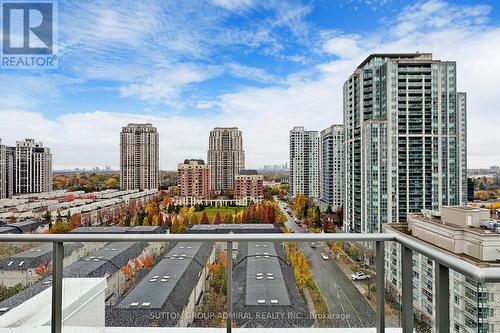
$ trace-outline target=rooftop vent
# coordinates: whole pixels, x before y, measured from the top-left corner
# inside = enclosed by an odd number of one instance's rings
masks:
[[[149,307],[151,303],[149,302],[144,302],[140,305],[143,307]]]
[[[129,304],[131,305],[129,306],[134,307],[136,307],[140,304],[137,302],[133,302]]]
[[[1,309],[0,307],[0,312],[5,312],[9,310],[9,308],[7,307],[2,307]]]
[[[260,299],[257,301],[257,304],[266,304],[266,300]]]
[[[274,304],[279,304],[279,301],[277,299],[273,299],[269,301],[271,302],[269,303]]]

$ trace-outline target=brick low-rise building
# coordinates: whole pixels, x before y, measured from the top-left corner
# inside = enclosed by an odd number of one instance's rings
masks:
[[[202,159],[187,159],[182,163],[178,164],[178,179],[179,197],[207,198],[210,194],[210,178],[209,167]]]
[[[234,189],[234,195],[236,199],[243,199],[248,204],[251,202],[261,202],[263,198],[263,175],[258,174],[256,170],[242,170],[235,176]]]

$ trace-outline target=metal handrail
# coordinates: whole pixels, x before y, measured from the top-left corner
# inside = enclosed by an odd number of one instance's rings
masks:
[[[376,243],[377,272],[376,277],[377,299],[376,305],[377,321],[377,333],[383,333],[385,329],[384,308],[384,244],[387,240],[399,243],[402,248],[401,254],[402,276],[402,328],[404,333],[413,332],[413,295],[412,270],[413,266],[412,253],[417,252],[435,261],[436,278],[434,282],[436,290],[440,291],[436,294],[436,318],[437,332],[449,332],[449,269],[454,270],[473,279],[479,283],[500,282],[500,267],[479,267],[466,260],[454,255],[431,244],[416,240],[409,236],[399,233],[347,234],[340,233],[328,234],[310,234],[306,233],[294,234],[268,233],[264,234],[230,234],[88,234],[0,234],[0,242],[52,242],[54,247],[53,257],[52,313],[51,333],[62,333],[62,290],[63,274],[64,242],[157,242],[180,241],[205,242],[226,242],[228,253],[232,253],[233,242],[260,241],[282,241],[315,242],[325,241],[372,242]],[[232,272],[233,265],[227,265],[227,299],[232,300]],[[230,333],[232,326],[231,316],[228,316],[226,331]],[[227,313],[232,314],[232,301],[227,303]]]
[[[274,233],[266,233],[262,234],[125,234],[6,234],[0,234],[0,242],[50,242],[54,243],[61,242],[150,242],[183,241],[203,241],[226,242],[231,241],[235,242],[242,241],[297,241],[301,242],[328,241],[345,241],[349,242],[358,241],[394,241],[438,262],[447,267],[474,279],[479,283],[500,282],[500,267],[479,267],[444,250],[402,234],[380,233],[361,234],[353,233],[349,234],[345,233],[322,234],[316,233],[286,234]]]

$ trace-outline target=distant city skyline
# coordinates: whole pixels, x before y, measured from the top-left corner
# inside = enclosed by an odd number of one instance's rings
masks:
[[[458,64],[457,85],[468,94],[469,115],[468,124],[468,167],[483,168],[500,162],[499,139],[494,134],[499,120],[497,74],[500,70],[500,5],[492,0],[473,2],[432,0],[409,3],[405,1],[235,1],[213,0],[178,4],[129,2],[114,6],[107,3],[64,1],[59,4],[59,41],[61,50],[58,69],[48,71],[22,70],[1,71],[0,103],[0,135],[5,145],[14,145],[19,138],[36,138],[52,148],[54,169],[89,168],[96,165],[108,165],[117,170],[119,162],[118,136],[123,123],[151,123],[158,128],[161,142],[160,169],[175,170],[177,163],[187,158],[206,158],[206,132],[217,126],[237,126],[244,134],[249,169],[288,159],[288,130],[296,125],[318,129],[342,121],[342,83],[354,68],[371,53],[390,52],[432,52],[437,59],[453,59]]]

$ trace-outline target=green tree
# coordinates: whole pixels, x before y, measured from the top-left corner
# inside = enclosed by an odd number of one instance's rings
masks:
[[[43,217],[46,223],[50,223],[52,219],[51,213],[48,209],[44,214]]]
[[[119,187],[119,184],[117,179],[113,177],[108,179],[107,179],[105,183],[107,188],[111,189],[115,189]]]
[[[12,214],[9,218],[8,223],[11,224],[16,223],[17,221],[16,217],[13,215]]]
[[[62,217],[60,213],[60,211],[57,212],[56,223],[63,223]]]
[[[3,301],[15,295],[24,289],[24,287],[19,283],[12,287],[6,287],[2,285],[0,285],[0,301]]]
[[[131,218],[129,214],[127,214],[124,221],[124,225],[128,227],[130,226]]]

